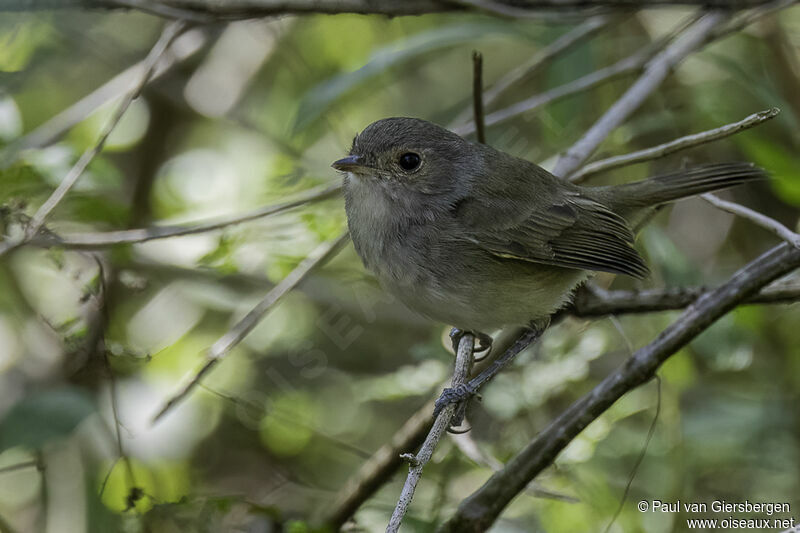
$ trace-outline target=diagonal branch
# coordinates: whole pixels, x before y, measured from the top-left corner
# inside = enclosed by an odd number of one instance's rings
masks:
[[[164,226],[106,232],[78,233],[60,235],[42,234],[33,239],[31,243],[45,246],[56,245],[66,248],[97,248],[122,244],[140,243],[152,240],[202,233],[225,228],[234,225],[274,215],[303,205],[328,199],[338,195],[341,189],[341,183],[313,188],[288,201],[277,204],[259,208],[240,215],[225,217],[205,222],[188,225]]]
[[[739,204],[721,199],[709,193],[700,196],[703,200],[720,209],[748,220],[778,236],[789,243],[800,250],[800,234],[794,232],[776,220]]]
[[[143,62],[144,67],[141,77],[125,96],[102,131],[100,136],[94,146],[85,151],[76,163],[70,170],[55,190],[33,216],[23,235],[18,238],[6,240],[0,243],[0,256],[9,251],[33,239],[43,227],[46,219],[63,199],[74,185],[92,160],[102,149],[107,139],[118,123],[131,103],[138,95],[154,71],[157,63],[169,45],[185,28],[185,24],[181,22],[171,22],[166,26],[161,35]]]
[[[321,244],[306,257],[253,308],[238,322],[215,342],[208,351],[204,364],[177,394],[169,398],[153,419],[154,424],[189,395],[208,373],[237,345],[242,341],[273,307],[279,303],[283,298],[313,271],[338,253],[349,239],[349,235],[345,232],[337,238]]]
[[[407,512],[413,498],[417,485],[421,479],[423,468],[431,458],[439,442],[450,426],[457,408],[457,404],[451,403],[442,409],[436,418],[424,442],[416,455],[407,454],[402,457],[410,462],[409,472],[397,504],[386,529],[386,533],[395,533],[399,530],[402,520]],[[466,383],[469,377],[474,345],[474,335],[466,334],[461,339],[458,345],[452,382],[452,387],[455,388]]]
[[[70,129],[85,119],[103,105],[123,95],[142,79],[147,69],[147,58],[131,66],[104,84],[25,135],[13,141],[0,152],[0,167],[7,166],[13,163],[20,151],[44,147],[56,141]],[[155,81],[174,67],[194,56],[207,42],[207,35],[200,29],[195,29],[178,36],[165,51],[162,57],[155,65],[147,83]]]
[[[780,111],[778,108],[772,108],[748,116],[740,121],[709,130],[690,135],[684,136],[669,142],[627,154],[611,157],[588,164],[570,176],[570,182],[581,183],[590,175],[621,167],[659,158],[683,150],[721,139],[758,125],[771,119],[778,115]]]
[[[689,55],[704,45],[716,29],[729,19],[729,13],[724,11],[711,11],[706,14],[692,26],[676,38],[674,42],[650,61],[641,76],[571,148],[559,158],[553,170],[553,174],[567,178],[582,165],[608,135],[628,118],[663,81],[675,67]]]
[[[621,366],[586,395],[574,403],[509,462],[501,472],[495,474],[480,488],[462,502],[454,515],[440,530],[444,532],[462,532],[485,531],[514,497],[533,479],[553,462],[561,451],[587,426],[627,392],[651,379],[662,363],[714,323],[718,319],[755,294],[768,283],[800,266],[800,250],[785,243],[770,250],[735,273],[725,284],[703,295],[689,306],[673,323],[648,345],[640,349]]]
[[[602,68],[569,82],[510,105],[502,109],[489,113],[486,117],[486,125],[490,126],[501,123],[524,113],[528,113],[558,100],[593,88],[603,83],[641,69],[652,56],[652,50],[649,46],[647,50],[637,52],[607,67]],[[460,135],[467,135],[475,131],[475,126],[472,122],[453,128],[454,132]]]
[[[542,68],[548,64],[561,54],[567,51],[577,44],[594,35],[607,26],[615,17],[600,15],[591,18],[564,34],[554,41],[538,51],[525,63],[507,73],[490,87],[483,91],[483,102],[486,107],[490,106],[505,92],[514,85],[533,76]],[[472,113],[473,107],[467,107],[451,123],[455,125],[466,122]]]
[[[92,160],[102,149],[110,135],[132,102],[140,93],[154,71],[158,61],[169,45],[186,26],[181,22],[172,22],[166,26],[161,35],[145,59],[142,76],[124,98],[102,131],[95,145],[84,152],[77,162],[70,170],[53,193],[35,213],[26,232],[29,238],[36,234],[42,226],[47,217],[66,195]]]
[[[420,446],[431,427],[433,421],[430,415],[435,405],[431,400],[411,415],[405,423],[392,437],[389,442],[376,451],[343,486],[335,503],[326,511],[322,522],[335,530],[341,527],[351,515],[384,484],[388,481],[401,463],[400,454]],[[573,302],[560,313],[581,318],[594,318],[612,315],[648,313],[683,309],[711,290],[704,287],[670,288],[629,291],[624,290],[608,291],[594,287],[578,290]],[[764,288],[759,292],[743,300],[742,304],[770,304],[793,303],[800,301],[800,283],[777,283]],[[509,342],[496,338],[494,348],[495,353],[502,353]]]

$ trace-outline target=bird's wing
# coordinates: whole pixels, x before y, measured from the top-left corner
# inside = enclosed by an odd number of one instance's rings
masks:
[[[647,275],[648,270],[643,260],[633,246],[634,235],[625,220],[602,204],[572,189],[564,189],[562,194],[545,199],[540,192],[535,197],[528,191],[492,191],[465,198],[454,207],[456,218],[464,231],[464,237],[499,258],[519,260],[568,268],[621,273],[641,278]]]

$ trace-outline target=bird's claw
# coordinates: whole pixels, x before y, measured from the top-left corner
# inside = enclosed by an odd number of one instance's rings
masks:
[[[456,404],[456,408],[451,423],[451,427],[455,427],[460,426],[465,416],[467,404],[469,399],[476,395],[477,389],[469,383],[465,383],[451,388],[445,388],[439,398],[436,400],[433,414],[433,418],[437,418],[444,408],[452,404]]]
[[[477,361],[486,357],[491,349],[493,341],[492,337],[484,333],[466,331],[455,327],[451,329],[449,336],[450,336],[454,353],[458,353],[458,348],[460,341],[465,334],[469,333],[474,335],[478,340],[478,346],[472,350],[474,354],[485,352],[488,353],[479,359],[476,358]]]

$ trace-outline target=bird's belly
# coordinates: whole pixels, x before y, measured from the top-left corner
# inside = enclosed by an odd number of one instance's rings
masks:
[[[573,289],[587,278],[586,272],[543,265],[516,262],[507,264],[484,260],[475,262],[470,265],[450,263],[453,269],[442,268],[399,283],[392,279],[380,279],[385,288],[411,309],[431,319],[464,329],[485,332],[511,325],[528,325],[531,321],[548,316],[561,307],[571,296]]]

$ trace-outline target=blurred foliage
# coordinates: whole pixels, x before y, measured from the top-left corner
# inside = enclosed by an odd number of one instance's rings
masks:
[[[0,258],[0,517],[17,531],[140,532],[315,531],[347,479],[438,390],[450,371],[451,358],[442,342],[443,325],[424,322],[378,289],[349,246],[270,313],[184,403],[155,425],[151,418],[203,363],[205,351],[318,244],[335,237],[346,227],[341,200],[334,199],[218,231],[113,248],[100,252],[24,248]],[[198,53],[147,87],[47,225],[57,234],[195,222],[275,203],[296,192],[340,179],[328,164],[345,153],[354,134],[374,119],[405,114],[448,124],[471,103],[471,52],[482,51],[488,86],[573,26],[451,13],[418,17],[313,16],[239,22],[202,28],[207,42]],[[661,415],[613,531],[683,532],[685,515],[639,513],[638,500],[789,502],[800,519],[800,392],[800,307],[793,305],[737,308],[661,368]],[[795,228],[800,207],[799,72],[783,69],[780,53],[796,63],[800,41],[800,8],[794,8],[712,45],[686,61],[625,125],[614,131],[596,156],[619,154],[741,119],[749,113],[777,105],[784,110],[776,120],[729,139],[595,177],[596,184],[633,180],[690,162],[751,160],[771,171],[773,181],[724,193]],[[49,146],[20,150],[19,140],[144,56],[164,23],[143,13],[65,12],[2,15],[0,34],[0,228],[14,235],[95,139],[117,103],[106,104]],[[565,320],[490,385],[470,413],[473,440],[485,455],[505,462],[571,403],[671,323],[674,312],[591,321]],[[597,531],[612,519],[654,416],[657,389],[650,383],[626,395],[582,433],[537,481],[539,487],[567,498],[543,498],[532,490],[516,498],[492,531]],[[646,282],[598,277],[615,288],[714,285],[777,241],[773,235],[693,199],[663,210],[638,240],[654,271]],[[632,81],[628,75],[488,129],[490,144],[547,165],[586,130]],[[628,16],[562,56],[500,98],[492,111],[612,63],[669,31],[690,12],[665,9]],[[490,475],[491,468],[445,440],[427,468],[404,530],[429,532]],[[382,531],[403,483],[398,474],[365,503],[355,517],[356,531]]]

